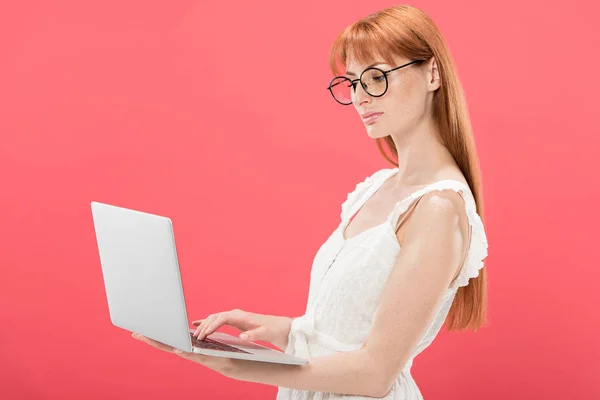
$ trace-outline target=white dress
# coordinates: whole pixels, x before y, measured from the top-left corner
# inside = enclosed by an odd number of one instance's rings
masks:
[[[477,276],[487,254],[488,245],[481,219],[476,212],[475,201],[468,186],[458,180],[445,180],[436,182],[397,202],[384,223],[368,229],[346,240],[343,233],[350,219],[383,184],[389,178],[399,171],[396,167],[377,171],[356,186],[342,205],[341,223],[316,253],[310,274],[309,294],[305,314],[292,322],[285,353],[311,358],[359,349],[368,335],[379,298],[400,249],[395,233],[396,222],[412,203],[425,194],[435,190],[451,189],[461,194],[464,200],[469,223],[471,227],[471,239],[466,260],[458,276],[449,287],[433,321],[413,352],[411,358],[395,381],[391,390],[384,398],[390,400],[417,400],[423,397],[410,372],[414,357],[430,345],[444,323],[458,287],[468,285],[469,279]],[[300,390],[278,387],[277,400],[295,400],[368,399],[372,397]]]

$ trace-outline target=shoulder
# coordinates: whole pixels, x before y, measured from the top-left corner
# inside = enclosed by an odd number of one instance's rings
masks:
[[[462,261],[470,246],[470,229],[464,200],[458,192],[451,189],[441,189],[423,195],[415,206],[412,215],[407,220],[402,234],[398,231],[398,241],[402,240],[403,253],[416,265],[425,265],[431,268],[430,272],[434,274],[447,273],[449,278],[455,279],[459,274]]]
[[[429,220],[444,219],[458,217],[465,215],[465,202],[461,194],[455,190],[451,189],[438,189],[425,194],[421,198],[415,209],[415,216]]]
[[[403,236],[403,240],[430,239],[452,240],[457,237],[467,240],[469,232],[469,225],[466,211],[465,200],[460,193],[455,190],[449,189],[440,189],[425,194],[420,198],[415,206],[411,216],[407,221]],[[459,240],[458,247],[463,248],[463,240]]]

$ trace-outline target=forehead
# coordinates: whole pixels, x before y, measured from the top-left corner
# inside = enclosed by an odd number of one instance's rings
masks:
[[[395,64],[398,63],[401,57],[391,55],[387,56],[383,55],[370,55],[367,57],[356,57],[352,55],[348,55],[345,65],[346,71],[346,75],[353,75],[358,76],[361,72],[370,67],[375,66],[386,66],[390,67]]]
[[[346,65],[346,75],[353,76],[358,76],[361,72],[370,67],[379,66],[388,66],[389,63],[382,59],[375,59],[371,62],[365,62],[349,61]]]

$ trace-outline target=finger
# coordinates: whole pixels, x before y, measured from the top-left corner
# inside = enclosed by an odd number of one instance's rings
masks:
[[[210,318],[205,319],[198,328],[197,331],[197,337],[199,340],[203,340],[202,333],[206,327],[209,322]]]
[[[225,315],[222,314],[211,320],[209,324],[205,327],[201,334],[202,338],[202,339],[209,335],[213,333],[221,326],[226,322],[227,318]]]
[[[192,325],[196,325],[194,326],[200,325],[203,320],[204,322],[204,319],[200,319],[202,320],[196,320],[192,322]]]
[[[197,338],[198,337],[200,332],[202,328],[202,325],[201,325],[197,327],[194,332],[193,335],[194,336]]]
[[[199,334],[202,328],[202,327],[200,324],[194,331],[193,335],[194,337],[198,337]]]
[[[258,340],[262,340],[267,332],[267,328],[265,326],[261,326],[255,329],[246,331],[239,335],[239,337],[243,340],[251,341]]]
[[[215,331],[226,322],[227,314],[225,313],[220,313],[211,316],[210,320],[207,320],[203,329],[200,335],[203,339]]]
[[[212,316],[213,315],[209,315],[208,317],[202,320],[193,321],[195,322],[199,322],[198,326],[195,331],[194,334],[194,336],[198,338],[200,334],[200,333]]]
[[[174,347],[170,346],[154,340],[146,337],[142,335],[138,334],[135,336],[136,334],[131,335],[135,338],[140,340],[148,344],[161,350],[169,352],[173,352],[175,350]]]
[[[205,337],[203,337],[203,333],[206,329],[206,328],[211,322],[215,317],[215,315],[211,315],[205,319],[197,329],[198,333],[197,337],[200,341],[201,340]]]

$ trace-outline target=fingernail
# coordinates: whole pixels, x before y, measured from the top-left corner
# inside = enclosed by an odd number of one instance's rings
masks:
[[[246,340],[248,339],[248,335],[246,334],[241,334],[240,337],[242,340]]]

